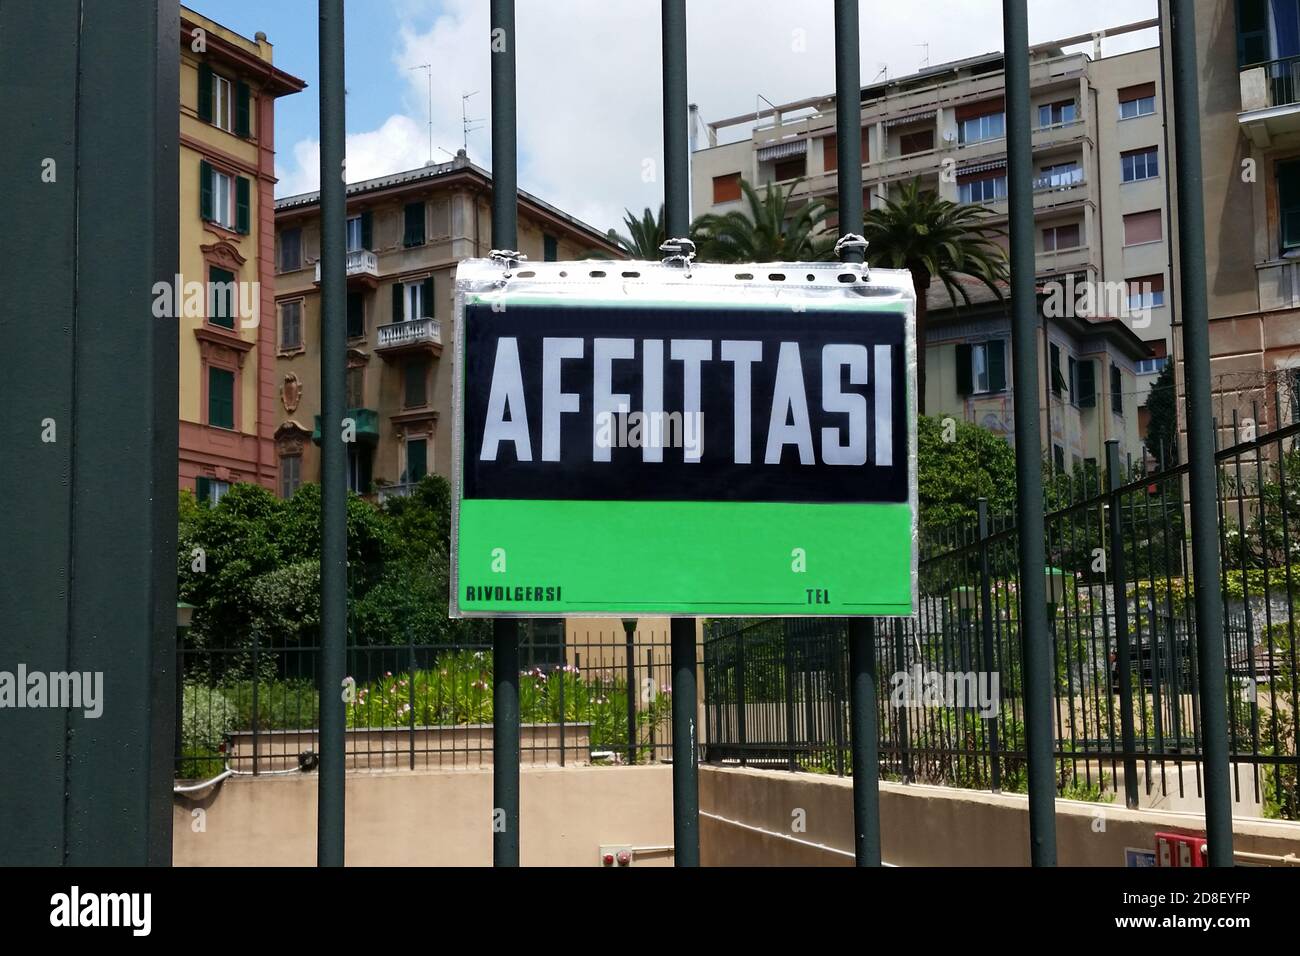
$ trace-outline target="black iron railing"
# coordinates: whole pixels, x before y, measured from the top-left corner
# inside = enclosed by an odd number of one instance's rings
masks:
[[[1048,478],[1043,579],[1053,653],[1052,732],[1058,794],[1080,798],[1150,803],[1152,798],[1202,794],[1203,734],[1190,556],[1186,530],[1185,465],[1147,472],[1113,454],[1108,471],[1082,467],[1075,475]],[[1023,674],[1015,527],[1011,519],[980,514],[968,522],[926,531],[919,569],[920,609],[915,619],[875,622],[881,774],[883,778],[1022,792],[1027,788]],[[1227,702],[1234,799],[1260,805],[1266,816],[1300,817],[1297,783],[1296,606],[1300,592],[1300,451],[1294,450],[1300,424],[1256,437],[1237,421],[1228,427],[1234,443],[1218,453],[1221,578],[1210,585],[1220,596],[1223,611]],[[842,774],[849,772],[846,627],[842,620],[710,621],[704,651],[707,759]]]

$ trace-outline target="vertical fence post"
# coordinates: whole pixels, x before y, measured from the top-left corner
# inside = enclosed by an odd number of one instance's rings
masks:
[[[344,862],[345,736],[342,684],[345,677],[347,621],[346,506],[346,449],[341,435],[345,404],[346,349],[345,326],[345,169],[344,0],[319,0],[319,89],[321,246],[321,524],[322,546],[321,575],[321,648],[318,679],[320,698],[320,755],[317,831],[318,866],[342,866]]]
[[[1219,550],[1217,516],[1217,484],[1211,401],[1208,316],[1205,277],[1205,246],[1197,58],[1193,2],[1189,0],[1172,0],[1170,32],[1173,77],[1176,179],[1186,407],[1190,515],[1202,733],[1207,844],[1211,866],[1233,866],[1232,810],[1229,777],[1228,731],[1223,618],[1219,592]]]
[[[1137,809],[1139,796],[1138,792],[1133,702],[1132,670],[1126,588],[1127,578],[1124,557],[1120,498],[1115,492],[1121,483],[1119,475],[1120,463],[1118,440],[1110,439],[1105,442],[1106,456],[1108,503],[1109,570],[1112,587],[1112,601],[1115,607],[1115,634],[1120,702],[1121,736],[1125,782],[1125,802],[1129,809]]]
[[[1024,704],[1028,770],[1031,863],[1036,866],[1056,865],[1055,793],[1052,708],[1053,664],[1047,624],[1040,420],[1038,403],[1037,316],[1032,180],[1033,160],[1031,148],[1027,0],[1003,0],[1004,65],[1008,171],[1008,230],[1010,234],[1010,277],[1012,308],[1013,382],[1017,479],[1017,529],[1020,576],[1020,623],[1024,654]]]
[[[876,621],[856,616],[850,619],[848,628],[851,693],[850,701],[853,796],[856,866],[881,866],[879,807],[879,757],[875,639]]]
[[[638,619],[623,619],[623,625],[625,636],[625,664],[627,699],[626,715],[627,721],[627,763],[633,766],[636,762],[636,703],[637,685],[635,677],[635,644],[634,637]]]
[[[493,676],[494,700],[493,723],[493,857],[495,867],[519,866],[519,701],[518,697],[519,625],[516,619],[493,620]],[[515,7],[514,0],[490,0],[492,177],[492,246],[499,250],[517,250],[517,185]]]
[[[997,664],[995,659],[993,613],[988,547],[989,529],[988,504],[987,498],[980,497],[977,502],[981,615],[981,652],[983,669],[991,676],[996,671]],[[990,757],[990,787],[993,792],[1000,792],[1001,782],[999,727],[1001,716],[1001,682],[999,679],[995,715],[985,723]]]
[[[674,828],[675,862],[677,866],[699,866],[698,822],[696,654],[695,619],[674,617],[671,621]],[[689,166],[686,19],[685,0],[661,0],[665,207],[666,238],[685,238],[689,232]]]
[[[896,730],[898,737],[901,776],[904,783],[910,783],[912,779],[912,768],[909,733],[909,709],[905,706],[896,709]],[[894,622],[894,648],[895,672],[905,675],[907,671],[906,664],[904,621],[897,618]]]

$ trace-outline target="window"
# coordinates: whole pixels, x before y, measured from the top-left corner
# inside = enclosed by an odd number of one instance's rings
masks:
[[[425,245],[425,205],[423,201],[407,203],[404,208],[404,232],[403,245],[408,248]]]
[[[1066,383],[1060,369],[1061,359],[1061,350],[1057,344],[1049,343],[1049,357],[1050,366],[1048,371],[1051,393],[1059,397],[1063,393]]]
[[[349,217],[346,222],[346,248],[347,252],[357,252],[364,248],[362,241],[362,217],[359,215]]]
[[[713,205],[740,200],[742,194],[741,185],[741,174],[738,172],[714,177],[712,182],[713,192]]]
[[[1042,232],[1043,240],[1043,250],[1049,252],[1080,247],[1081,241],[1080,223],[1069,223],[1045,228]]]
[[[774,181],[785,181],[803,177],[806,172],[806,156],[799,156],[774,163]]]
[[[415,281],[395,283],[393,287],[393,321],[412,321],[428,317],[434,317],[433,302],[433,277],[429,276]]]
[[[200,213],[202,219],[241,233],[248,233],[250,225],[250,182],[246,177],[235,176],[219,171],[206,161],[200,161]]]
[[[991,175],[969,179],[963,182],[959,177],[958,189],[960,201],[964,203],[974,203],[991,202],[1007,198],[1007,177],[1005,173]]]
[[[558,261],[558,240],[554,235],[543,233],[543,261]]]
[[[1066,163],[1044,166],[1040,173],[1035,179],[1033,185],[1034,189],[1061,189],[1083,182],[1083,173],[1080,165],[1076,160]]]
[[[1137,363],[1136,372],[1140,375],[1158,374],[1164,370],[1168,363],[1168,356],[1163,356],[1140,359]]]
[[[1110,367],[1110,383],[1112,410],[1113,414],[1118,415],[1123,415],[1123,401],[1122,378],[1121,370],[1118,365],[1112,363]]]
[[[302,455],[283,455],[280,460],[280,493],[282,498],[291,498],[301,484],[301,471]]]
[[[1041,105],[1038,108],[1038,126],[1044,127],[1074,122],[1076,118],[1076,105],[1073,99],[1054,103]]]
[[[199,119],[243,138],[249,138],[251,131],[251,96],[249,87],[242,81],[235,81],[215,73],[205,62],[198,66],[197,113]]]
[[[285,351],[303,348],[302,331],[302,312],[303,304],[302,300],[294,300],[279,303],[280,333],[280,350]]]
[[[1068,394],[1071,404],[1078,405],[1078,361],[1072,356],[1067,356],[1067,374]]]
[[[1120,120],[1155,114],[1155,86],[1154,82],[1119,89],[1118,93],[1119,109],[1119,116]]]
[[[208,296],[209,300],[208,319],[210,324],[233,329],[235,316],[235,275],[230,271],[210,265],[208,279]]]
[[[1160,241],[1163,237],[1163,229],[1162,214],[1159,209],[1140,212],[1123,215],[1124,246],[1133,245],[1149,242]]]
[[[1002,392],[1006,387],[1006,342],[999,339],[982,342],[958,344],[956,359],[957,390],[959,395],[983,394]]]
[[[904,156],[934,149],[934,129],[929,129],[900,134],[899,145],[899,154]]]
[[[280,246],[279,269],[282,273],[296,271],[302,267],[302,233],[301,228],[296,227],[280,231]]]
[[[1094,408],[1096,404],[1096,364],[1094,359],[1080,359],[1076,364],[1077,392],[1072,388],[1072,396],[1074,403],[1081,408]]]
[[[1279,163],[1277,167],[1278,205],[1281,248],[1285,251],[1300,247],[1300,159]]]
[[[1159,175],[1158,164],[1158,151],[1156,147],[1146,147],[1121,153],[1121,163],[1122,181],[1126,183],[1154,178]]]
[[[1056,473],[1062,475],[1065,471],[1065,457],[1063,445],[1053,444],[1053,461]]]
[[[1238,55],[1238,65],[1243,67],[1268,61],[1286,58],[1300,54],[1300,15],[1295,0],[1237,0],[1236,8]],[[1290,72],[1288,68],[1282,71],[1284,75]]]
[[[1165,303],[1164,277],[1161,273],[1128,280],[1128,308],[1130,312],[1143,312],[1152,308],[1162,307]]]
[[[822,141],[823,153],[823,171],[828,172],[835,171],[838,167],[838,139],[836,133],[830,133],[823,137]],[[864,125],[861,132],[861,159],[864,164],[870,161],[868,148],[869,140],[869,130]]]
[[[413,438],[407,440],[405,444],[406,456],[406,470],[402,479],[404,483],[415,483],[421,480],[427,473],[427,438]]]
[[[404,408],[415,408],[424,407],[427,403],[427,382],[430,365],[426,358],[415,358],[407,361],[403,367],[404,389]]]
[[[350,490],[358,494],[368,494],[372,483],[372,460],[373,450],[371,446],[353,442],[348,444],[348,486]]]
[[[1004,126],[1004,114],[1001,110],[960,120],[958,125],[959,143],[968,144],[1004,137],[1005,133]]]
[[[351,291],[347,293],[346,308],[346,335],[348,339],[364,338],[366,334],[365,315],[365,297],[363,292],[357,291]]]
[[[352,366],[347,369],[345,379],[345,402],[347,408],[354,409],[366,407],[364,394],[365,372],[365,366]]]
[[[229,490],[231,486],[228,482],[205,476],[197,476],[196,481],[196,496],[199,502],[205,502],[210,505],[216,505]]]
[[[208,422],[210,426],[228,429],[234,429],[234,399],[235,377],[234,371],[213,366],[208,366]]]

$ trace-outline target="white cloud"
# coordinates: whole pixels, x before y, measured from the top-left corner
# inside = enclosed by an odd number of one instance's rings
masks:
[[[659,0],[524,0],[517,8],[518,125],[521,187],[602,229],[619,224],[624,210],[660,204],[662,143]],[[407,79],[394,112],[378,130],[348,135],[349,181],[420,166],[428,155],[426,72],[412,67],[433,63],[434,160],[443,162],[461,143],[461,95],[470,91],[469,116],[484,120],[468,139],[471,160],[490,166],[488,5],[478,0],[394,0],[406,23],[394,39],[393,63]],[[689,97],[706,121],[753,111],[758,93],[777,103],[830,92],[834,87],[832,4],[770,0],[698,0],[688,6]],[[915,72],[927,51],[931,65],[997,50],[1001,47],[1000,3],[995,0],[955,3],[950,0],[913,0],[905,4],[862,4],[861,73],[868,83],[887,65],[889,77]],[[1030,42],[1044,42],[1155,16],[1155,0],[1094,0],[1086,5],[1067,0],[1042,0],[1031,6]],[[317,188],[318,143],[298,142],[281,174],[280,195]],[[1149,32],[1105,41],[1107,55],[1153,43]],[[417,11],[436,13],[429,29],[416,29]]]

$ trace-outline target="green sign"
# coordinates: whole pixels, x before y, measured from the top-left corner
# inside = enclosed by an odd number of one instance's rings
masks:
[[[915,607],[915,351],[912,286],[907,274],[832,264],[679,267],[654,263],[524,263],[514,271],[497,261],[461,262],[457,281],[454,510],[451,612],[455,615],[552,617],[651,614],[706,616],[911,615]]]

